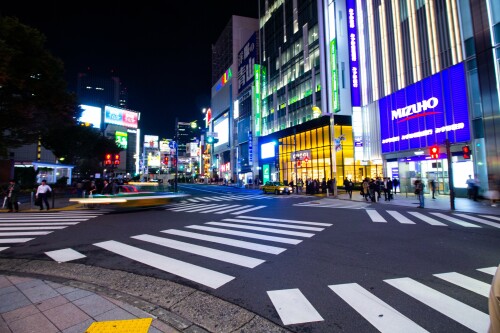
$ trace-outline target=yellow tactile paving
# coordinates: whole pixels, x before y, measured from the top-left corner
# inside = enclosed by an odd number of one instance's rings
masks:
[[[90,325],[84,333],[147,333],[152,322],[153,318],[144,318],[140,319],[121,320],[111,321],[95,322]]]

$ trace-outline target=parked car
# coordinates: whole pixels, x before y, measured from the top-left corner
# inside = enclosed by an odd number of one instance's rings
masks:
[[[262,187],[262,188],[264,194],[268,193],[281,194],[285,194],[290,195],[288,194],[292,193],[293,189],[291,186],[285,185],[281,182],[275,181],[267,181]]]

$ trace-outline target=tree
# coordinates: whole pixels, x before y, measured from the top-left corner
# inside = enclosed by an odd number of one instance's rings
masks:
[[[70,126],[64,126],[57,128],[46,134],[42,140],[42,145],[46,148],[51,150],[54,154],[60,158],[64,158],[65,163],[71,164],[75,165],[75,173],[79,173],[83,176],[88,176],[102,171],[101,163],[104,157],[105,153],[119,153],[120,149],[113,140],[103,136],[98,129],[79,125],[74,125]]]
[[[64,78],[64,67],[62,61],[52,55],[44,46],[46,39],[44,35],[37,30],[19,22],[17,18],[7,17],[0,17],[0,157],[7,155],[7,149],[34,143],[55,129],[68,125],[74,124],[78,109],[75,96],[66,91],[67,84]]]

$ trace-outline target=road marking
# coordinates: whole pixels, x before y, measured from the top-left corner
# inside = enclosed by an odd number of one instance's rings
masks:
[[[476,332],[487,332],[489,324],[489,316],[486,314],[476,309],[471,307],[427,286],[409,278],[399,278],[395,279],[383,280],[389,284],[448,317]]]
[[[232,227],[240,229],[252,230],[265,232],[272,233],[282,234],[294,236],[304,237],[308,237],[308,238],[313,236],[316,234],[310,233],[298,232],[279,229],[260,227],[249,226],[229,223],[215,222],[207,222],[206,224],[221,226],[228,227]]]
[[[37,226],[31,227],[27,226],[11,227],[6,227],[0,226],[0,231],[17,230],[44,230],[63,229],[67,227],[68,226]]]
[[[30,241],[34,239],[35,238],[8,238],[6,239],[0,239],[0,244],[21,243],[22,243]]]
[[[231,213],[231,214],[235,215],[244,213],[260,209],[267,207],[268,206],[257,206],[257,207],[241,210]],[[219,212],[218,214],[220,214]]]
[[[186,228],[190,228],[195,229],[209,231],[213,232],[238,236],[257,239],[277,242],[282,243],[291,244],[296,245],[303,241],[299,239],[284,238],[284,237],[269,236],[260,234],[245,232],[226,229],[209,227],[196,225],[192,225],[190,226],[186,226]]]
[[[199,200],[191,198],[188,198],[187,201],[198,203],[199,201]]]
[[[329,223],[310,222],[308,221],[296,220],[282,219],[272,218],[262,217],[242,216],[236,216],[236,218],[242,219],[249,219],[266,221],[281,222],[293,223],[309,225],[323,226],[328,227],[333,225]]]
[[[288,224],[279,223],[263,222],[259,222],[250,220],[234,219],[228,218],[230,219],[223,219],[223,221],[241,223],[253,224],[260,225],[271,226],[288,228],[295,229],[303,230],[316,231],[323,231],[324,229],[325,228],[311,227],[303,226],[299,226]]]
[[[0,252],[9,248],[10,247],[0,247]]]
[[[266,291],[270,299],[278,313],[284,325],[288,325],[312,322],[322,321],[324,320],[302,293],[299,289],[289,289],[285,290]]]
[[[172,211],[179,212],[183,211],[188,212],[194,212],[210,208],[213,208],[218,206],[218,204],[201,204],[203,205],[199,205],[192,207],[171,209]]]
[[[432,218],[417,212],[407,212],[410,214],[427,223],[432,225],[439,226],[447,226],[447,224],[440,222]]]
[[[225,262],[250,268],[254,268],[259,265],[265,262],[265,260],[258,259],[229,252],[210,248],[193,244],[155,236],[144,234],[143,235],[131,236],[131,238],[137,239],[159,245],[194,254]]]
[[[383,301],[375,296],[359,285],[355,283],[332,285],[327,286],[331,289],[355,310],[377,329],[381,332],[427,332],[427,331]]]
[[[482,219],[474,216],[468,216],[470,215],[456,213],[455,215],[460,217],[469,219],[474,221],[477,222],[492,226],[498,228],[500,228],[500,224]]]
[[[432,214],[448,221],[452,223],[453,223],[466,227],[480,228],[482,227],[468,222],[463,221],[447,215],[440,213],[431,212],[431,214]]]
[[[220,211],[226,212],[235,210],[240,209],[243,207],[250,207],[253,205],[248,205],[244,206],[240,205],[223,205],[218,208],[211,209],[206,211],[202,211],[201,213],[210,213]]]
[[[484,215],[478,215],[484,217],[491,219],[497,220],[500,221],[500,217],[496,216]]]
[[[485,273],[492,275],[495,275],[497,268],[495,265],[494,267],[490,267],[478,269],[477,270],[482,272]]]
[[[8,223],[0,222],[0,226],[38,226],[65,225],[75,225],[80,223],[78,222],[44,222],[24,223],[26,222],[18,223]]]
[[[66,262],[78,259],[85,258],[86,256],[70,248],[68,248],[64,249],[45,252],[45,254],[54,260],[58,262]]]
[[[185,231],[173,229],[168,229],[161,232],[179,236],[182,236],[205,241],[237,247],[265,253],[275,254],[276,255],[281,253],[287,250],[284,248],[265,245],[233,239],[223,237],[213,236],[201,234]]]
[[[122,243],[115,241],[104,241],[106,242],[95,243],[94,245],[109,251],[147,265],[161,270],[184,278],[204,285],[216,289],[234,279],[234,277],[199,266],[188,263],[161,255]]]
[[[414,224],[416,223],[412,221],[400,213],[396,211],[387,210],[387,214],[388,213],[400,223],[407,224]]]
[[[205,202],[212,201],[204,197],[197,197],[197,199]]]
[[[28,232],[0,232],[0,236],[26,236],[45,235],[51,233],[51,231],[30,231]]]
[[[487,297],[489,296],[490,286],[489,284],[483,282],[455,272],[447,272],[449,273],[434,274],[434,276],[449,282],[458,286],[476,293],[483,296]]]
[[[2,221],[11,222],[29,222],[33,223],[40,222],[83,222],[88,220],[90,219],[85,219],[77,218],[79,219],[67,218],[59,218],[61,219],[52,218],[46,219],[48,218],[41,218],[37,219],[31,218],[29,219],[0,219],[0,224],[1,224],[5,223]]]
[[[380,222],[384,223],[388,222],[377,212],[378,211],[371,209],[366,210],[366,211],[373,223],[374,222]]]

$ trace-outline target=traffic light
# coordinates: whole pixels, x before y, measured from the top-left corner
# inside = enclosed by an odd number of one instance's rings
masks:
[[[462,147],[463,157],[465,159],[470,159],[471,157],[471,151],[469,146],[467,145]]]
[[[430,154],[431,158],[436,159],[440,158],[439,157],[439,147],[436,145],[432,146],[431,145],[429,152],[430,150]]]
[[[120,155],[118,154],[114,154],[114,165],[119,165],[120,163]]]
[[[163,162],[166,166],[168,163],[168,159],[169,161],[168,156],[164,156],[163,161]]]
[[[112,154],[108,154],[110,153],[106,154],[105,153],[105,157],[104,164],[107,165],[111,165],[112,163]]]
[[[210,136],[207,137],[207,142],[208,144],[212,144],[214,142],[214,138]]]

